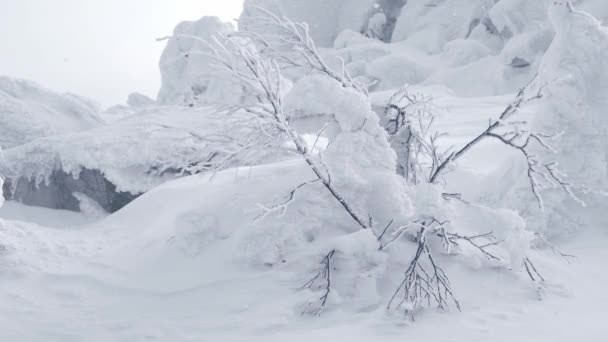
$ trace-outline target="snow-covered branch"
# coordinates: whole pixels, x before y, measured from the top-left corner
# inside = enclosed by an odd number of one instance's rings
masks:
[[[427,174],[434,171],[444,157],[446,152],[440,152],[437,143],[441,135],[432,131],[435,118],[435,110],[431,98],[422,94],[411,92],[407,86],[401,88],[391,96],[385,108],[384,114],[386,121],[385,128],[389,135],[390,142],[398,157],[398,173],[406,179],[410,184],[416,184],[422,181],[428,181]]]
[[[527,164],[527,176],[529,180],[531,190],[537,201],[540,209],[544,209],[544,203],[542,195],[542,190],[554,188],[559,188],[584,207],[584,202],[574,194],[571,184],[565,180],[566,176],[559,169],[556,161],[544,161],[533,152],[533,144],[538,146],[548,153],[554,152],[547,140],[559,137],[559,135],[534,132],[521,127],[527,123],[523,121],[510,121],[511,117],[520,111],[525,104],[542,98],[542,92],[544,87],[540,87],[537,93],[530,97],[526,96],[527,88],[534,78],[530,82],[518,92],[515,100],[507,106],[496,121],[491,122],[486,129],[458,150],[450,153],[447,157],[438,158],[439,162],[431,174],[429,181],[433,183],[437,182],[440,176],[447,171],[448,167],[470,151],[474,147],[487,138],[496,139],[505,145],[518,151],[525,157]]]
[[[246,88],[248,92],[257,98],[258,102],[246,105],[235,106],[233,109],[247,114],[259,122],[260,126],[267,127],[277,135],[282,136],[293,145],[295,153],[302,157],[324,187],[354,221],[363,229],[371,228],[368,223],[342,195],[332,182],[330,171],[312,152],[292,125],[290,114],[285,111],[283,104],[283,97],[285,89],[285,81],[282,76],[280,64],[274,59],[260,54],[255,46],[241,37],[231,36],[222,41],[218,40],[208,45],[211,50],[210,54],[217,63],[218,68],[232,77],[234,81],[239,82]]]
[[[316,45],[310,34],[310,29],[307,23],[295,22],[288,18],[271,12],[264,8],[255,6],[249,8],[257,11],[258,15],[250,18],[251,22],[263,29],[257,31],[265,33],[256,33],[250,30],[234,34],[253,40],[259,48],[260,53],[272,58],[284,66],[308,69],[325,75],[339,82],[345,87],[352,88],[364,94],[368,93],[367,88],[355,80],[345,68],[344,61],[340,60],[341,71],[334,71],[320,54]]]
[[[322,313],[325,308],[331,291],[332,281],[331,275],[332,271],[332,260],[336,252],[335,250],[331,250],[330,252],[323,257],[321,264],[321,268],[318,273],[303,285],[302,288],[314,289],[317,287],[321,289],[323,293],[318,302],[319,307],[315,309],[313,313],[318,315]]]
[[[424,225],[418,232],[417,241],[417,249],[415,254],[404,274],[404,278],[389,301],[386,309],[404,310],[407,315],[413,318],[413,314],[423,306],[431,307],[434,303],[440,310],[447,310],[451,301],[460,311],[460,304],[453,294],[452,286],[446,273],[436,262],[427,243],[427,239],[428,229]]]

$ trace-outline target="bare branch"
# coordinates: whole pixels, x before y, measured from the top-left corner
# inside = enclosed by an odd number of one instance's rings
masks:
[[[440,310],[448,310],[450,300],[460,312],[461,309],[460,304],[454,296],[450,282],[445,272],[436,262],[427,243],[426,228],[422,227],[419,232],[417,240],[418,246],[415,254],[404,274],[404,278],[389,301],[386,309],[404,310],[405,314],[412,318],[415,312],[424,306],[431,307],[434,303]]]
[[[306,288],[313,289],[320,280],[323,283],[320,286],[323,292],[322,296],[319,299],[319,308],[313,313],[318,315],[322,313],[326,307],[327,301],[331,292],[331,285],[332,259],[336,251],[332,249],[328,254],[324,256],[321,263],[322,267],[315,276],[308,281],[301,287],[302,289]]]
[[[340,82],[344,87],[354,89],[366,95],[368,94],[367,87],[355,81],[346,69],[343,60],[338,59],[342,67],[339,73],[332,70],[318,51],[315,43],[311,36],[308,24],[295,22],[286,17],[277,15],[266,9],[258,6],[250,6],[250,8],[257,10],[260,14],[249,19],[265,34],[256,33],[251,30],[234,34],[254,40],[260,48],[261,53],[277,61],[283,65],[288,66],[308,69],[323,74]]]
[[[532,281],[537,281],[537,279],[544,282],[545,280],[542,276],[537,270],[533,262],[527,257],[525,257],[523,261],[524,266],[528,275]]]

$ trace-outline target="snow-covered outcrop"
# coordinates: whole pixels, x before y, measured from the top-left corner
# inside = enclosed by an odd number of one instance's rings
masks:
[[[551,6],[550,18],[556,32],[555,39],[542,61],[539,74],[537,87],[543,87],[542,91],[544,96],[534,119],[534,126],[536,131],[559,134],[559,138],[552,142],[556,151],[554,158],[574,186],[576,194],[584,199],[587,205],[586,210],[577,202],[567,198],[548,194],[547,212],[542,215],[545,219],[543,226],[550,231],[568,223],[570,229],[579,229],[602,217],[606,207],[604,197],[608,190],[608,116],[606,115],[608,86],[608,29],[590,14],[576,10],[571,10],[564,6]]]
[[[126,103],[126,105],[122,104],[115,105],[108,108],[101,112],[100,115],[107,123],[112,123],[130,116],[135,114],[139,112],[144,109],[151,108],[157,106],[157,102],[145,95],[136,92],[129,94]]]
[[[127,99],[127,105],[128,105],[135,108],[142,108],[151,107],[155,105],[156,103],[154,100],[145,95],[136,92],[129,94],[129,95]]]
[[[159,63],[161,74],[161,88],[157,97],[158,103],[162,105],[191,105],[198,102],[220,102],[227,99],[233,99],[236,93],[227,81],[220,81],[212,70],[211,59],[203,54],[209,52],[205,42],[212,42],[217,35],[223,35],[234,32],[233,24],[221,22],[217,17],[204,17],[199,20],[182,22],[177,25],[162,54]]]
[[[162,107],[147,109],[114,123],[84,132],[45,138],[4,151],[0,165],[0,173],[8,178],[4,188],[5,197],[17,199],[23,203],[61,209],[78,210],[78,202],[73,193],[81,193],[97,201],[108,212],[116,211],[140,194],[170,179],[204,171],[214,166],[250,165],[254,162],[262,162],[265,154],[280,157],[276,150],[253,152],[232,157],[247,141],[241,140],[256,130],[254,125],[240,125],[228,121],[226,115],[211,108],[185,108]]]
[[[35,83],[30,81],[5,77],[0,77],[0,147],[5,149],[20,145],[41,137],[84,130],[99,126],[103,123],[98,114],[99,108],[90,100],[72,94],[60,94],[49,90]]]
[[[556,36],[550,48],[543,59],[540,69],[538,82],[545,95],[535,123],[538,130],[563,133],[557,141],[559,145],[560,164],[565,168],[572,181],[598,191],[608,191],[608,117],[605,112],[608,107],[608,65],[608,29],[590,15],[576,10],[572,12],[563,6],[554,6],[551,10],[551,19],[556,31]]]

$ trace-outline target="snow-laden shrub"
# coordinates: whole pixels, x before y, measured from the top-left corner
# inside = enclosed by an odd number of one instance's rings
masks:
[[[445,193],[439,180],[453,162],[468,151],[468,146],[457,153],[435,153],[433,144],[425,151],[434,158],[424,182],[412,183],[397,174],[397,159],[385,129],[371,107],[371,100],[364,86],[355,82],[345,70],[332,70],[309,38],[307,26],[263,11],[267,17],[259,19],[274,26],[282,35],[272,30],[268,35],[247,33],[217,41],[209,53],[224,75],[232,75],[258,101],[234,108],[258,119],[260,129],[287,138],[310,171],[310,179],[296,185],[280,199],[259,204],[261,212],[257,218],[266,224],[245,236],[241,243],[248,257],[269,266],[293,262],[303,263],[302,258],[317,258],[319,265],[302,287],[313,292],[304,303],[304,312],[320,313],[332,303],[358,310],[388,303],[387,307],[412,315],[422,307],[433,306],[446,310],[452,306],[461,309],[448,274],[442,265],[443,255],[460,254],[477,259],[487,259],[492,267],[521,270],[524,266],[531,279],[542,279],[529,257],[532,235],[526,231],[526,223],[513,210],[498,210],[468,203],[456,194]],[[288,88],[281,75],[285,67],[310,67],[311,74],[300,78]],[[523,90],[500,118],[505,120],[517,111],[528,95]],[[494,129],[511,127],[503,121],[492,124],[484,134],[489,138],[503,138]],[[337,208],[338,215],[328,221],[328,210],[306,210],[300,206],[302,200],[311,208]],[[312,148],[304,143],[303,134],[315,136]],[[319,140],[327,140],[325,149],[314,149]],[[389,284],[392,292],[378,286],[378,282]],[[306,222],[290,225],[303,215]],[[488,221],[498,231],[487,229]]]
[[[75,95],[55,93],[31,81],[0,77],[0,146],[5,149],[20,145],[39,138],[58,134],[81,131],[102,125],[104,123],[99,116],[99,107],[89,100]]]
[[[286,109],[292,112],[318,116],[319,130],[323,128],[323,121],[334,126],[325,131],[330,142],[328,148],[321,152],[321,157],[336,186],[361,215],[370,216],[380,224],[393,220],[401,223],[410,216],[412,210],[402,181],[396,174],[396,155],[388,143],[386,132],[380,127],[378,117],[372,110],[369,98],[352,89],[342,87],[338,82],[322,75],[313,75],[305,78],[297,82],[285,100]],[[312,130],[300,133],[316,134]]]

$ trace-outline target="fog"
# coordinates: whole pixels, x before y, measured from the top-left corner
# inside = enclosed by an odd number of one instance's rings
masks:
[[[74,93],[92,98],[105,107],[119,103],[124,103],[128,94],[136,90],[154,98],[160,84],[160,75],[158,69],[158,60],[165,43],[155,42],[155,38],[170,34],[177,23],[184,20],[194,20],[206,15],[215,15],[227,21],[237,18],[242,8],[242,0],[42,0],[0,0],[0,75],[31,79],[53,90]]]

